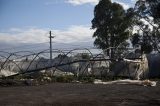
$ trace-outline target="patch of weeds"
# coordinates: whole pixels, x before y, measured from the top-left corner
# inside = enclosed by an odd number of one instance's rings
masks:
[[[66,76],[55,76],[51,77],[52,81],[55,82],[69,83],[73,81],[75,79],[74,76],[68,75],[64,75]]]
[[[81,76],[77,79],[81,82],[84,83],[93,83],[95,79],[95,77],[85,76]]]

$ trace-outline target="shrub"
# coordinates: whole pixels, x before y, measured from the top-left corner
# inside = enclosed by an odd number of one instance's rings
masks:
[[[77,79],[81,82],[84,83],[93,83],[95,79],[94,77],[88,76],[81,76]]]
[[[52,81],[55,82],[61,82],[68,83],[73,81],[74,80],[74,76],[68,75],[64,75],[66,76],[56,76],[52,77]]]

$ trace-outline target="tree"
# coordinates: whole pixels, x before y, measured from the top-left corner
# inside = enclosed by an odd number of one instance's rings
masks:
[[[156,24],[160,25],[160,0],[146,0],[145,3],[146,8],[145,8],[148,15],[149,16],[153,17],[154,19],[154,23],[158,23]],[[139,1],[140,1],[141,0],[139,0]]]
[[[138,0],[135,5],[135,9],[142,19],[143,18],[147,20],[148,19],[149,21],[149,17],[153,17],[154,18],[154,22],[156,22],[158,18],[159,19],[160,17],[160,0]],[[158,21],[159,22],[159,20]]]
[[[94,18],[92,21],[92,28],[97,30],[94,33],[93,37],[95,38],[94,45],[104,50],[110,47],[118,47],[119,44],[126,41],[129,37],[129,35],[131,31],[129,28],[131,26],[132,20],[133,15],[131,11],[133,11],[133,9],[129,9],[126,14],[126,12],[120,4],[116,3],[112,3],[111,0],[100,0],[98,5],[95,6],[94,13]],[[113,57],[114,51],[115,50],[111,50],[111,57]],[[109,51],[107,51],[107,55],[109,55]]]
[[[151,42],[150,43],[150,39],[152,39],[152,34],[148,32],[150,32],[150,30],[146,24],[144,29],[142,25],[141,28],[143,28],[143,31],[138,31],[137,33],[133,34],[133,37],[132,35],[131,40],[133,47],[137,47],[137,45],[140,45],[141,47],[141,52],[145,53],[149,53],[153,51],[152,45],[154,44]]]
[[[135,10],[137,20],[140,20],[139,23],[134,24],[137,26],[139,26],[139,31],[135,34],[132,36],[131,40],[133,45],[138,44],[141,46],[142,50],[142,52],[149,53],[153,51],[154,50],[159,51],[159,47],[158,45],[160,41],[160,35],[159,31],[160,25],[160,0],[138,0],[135,5],[134,12]],[[144,24],[147,23],[149,24]]]

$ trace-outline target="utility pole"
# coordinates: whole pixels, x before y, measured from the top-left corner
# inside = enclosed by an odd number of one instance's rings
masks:
[[[56,37],[54,36],[52,36],[52,32],[50,31],[49,33],[50,37],[49,35],[50,41],[50,60],[52,60],[52,38]]]

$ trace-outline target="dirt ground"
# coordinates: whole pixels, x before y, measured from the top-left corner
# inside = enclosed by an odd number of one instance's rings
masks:
[[[85,84],[64,83],[52,83],[52,84],[36,86],[28,86],[0,87],[0,106],[160,106],[160,83],[155,87],[148,87],[133,85],[105,85]]]

